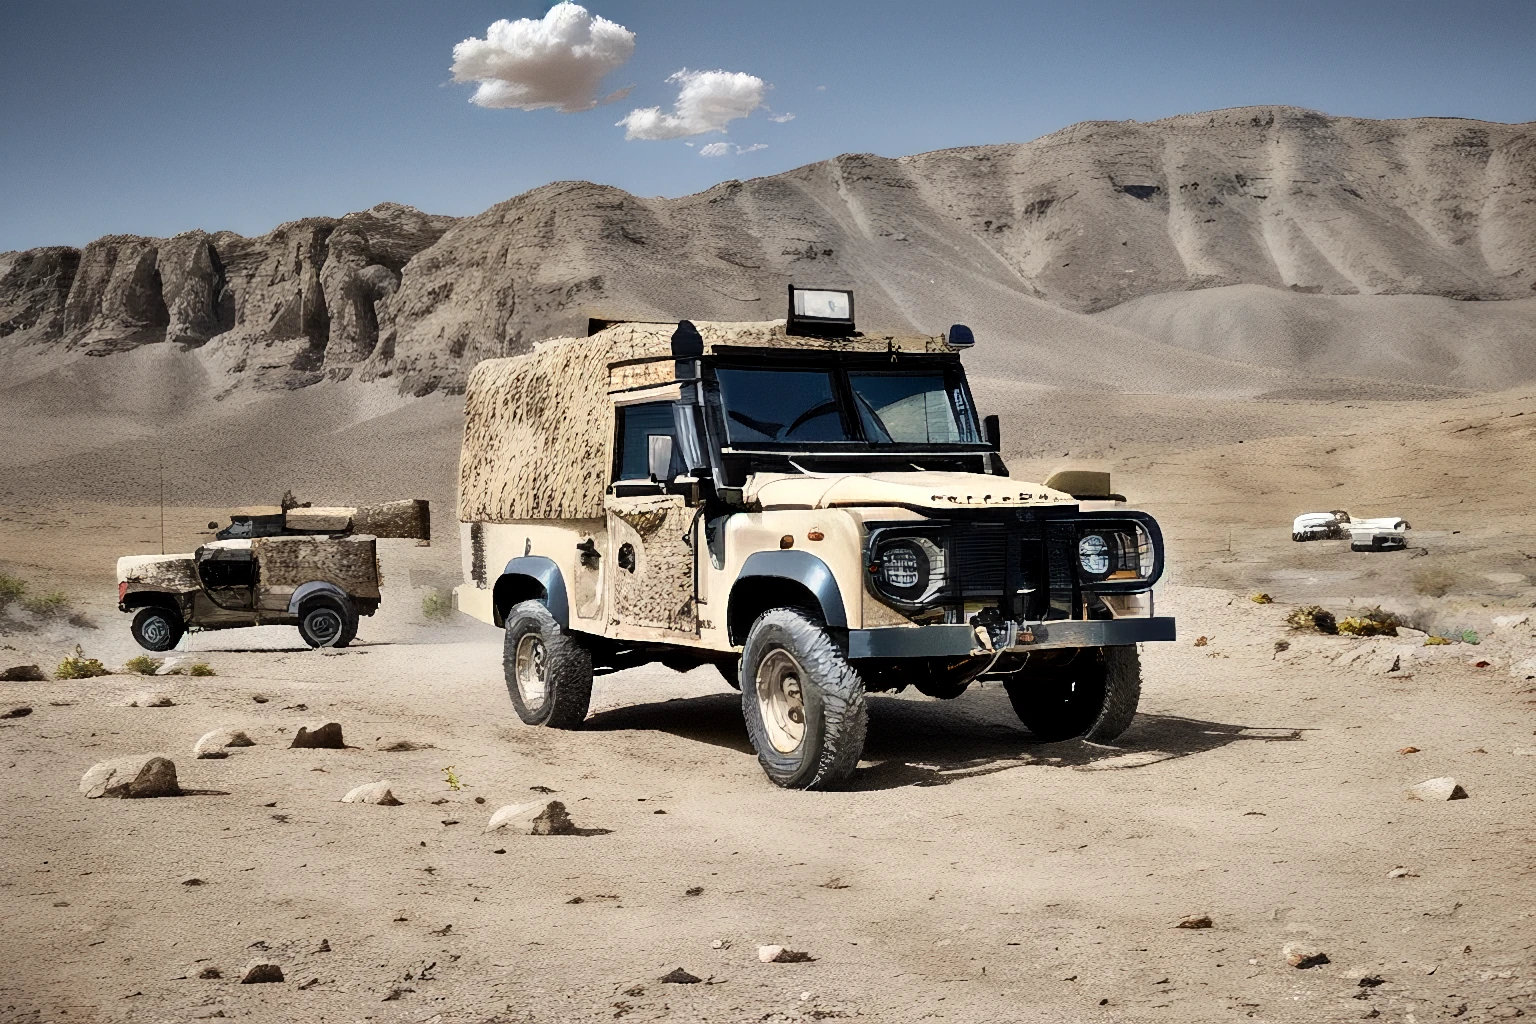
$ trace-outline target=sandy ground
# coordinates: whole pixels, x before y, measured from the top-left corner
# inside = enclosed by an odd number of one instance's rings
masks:
[[[763,779],[745,740],[738,698],[710,668],[682,675],[657,667],[600,678],[587,728],[567,734],[517,724],[500,678],[498,633],[476,623],[429,629],[399,615],[365,623],[358,646],[339,653],[310,652],[284,627],[197,635],[186,643],[218,676],[0,684],[0,706],[30,705],[31,716],[0,722],[0,888],[6,906],[0,1008],[4,1020],[647,1020],[1349,1020],[1499,1020],[1536,1007],[1536,902],[1532,889],[1533,685],[1508,666],[1536,651],[1531,625],[1492,633],[1475,649],[1291,634],[1284,611],[1210,589],[1164,588],[1161,606],[1181,617],[1181,643],[1147,647],[1143,712],[1118,748],[1033,742],[995,686],[952,700],[874,696],[866,758],[846,793],[779,792]],[[87,803],[75,790],[86,767],[112,756],[154,751],[175,759],[184,785],[228,795]],[[538,797],[531,787],[549,787],[591,836],[540,837],[482,831],[494,808]],[[247,728],[258,743],[223,760],[193,760],[191,744],[222,724]],[[352,750],[289,750],[298,725],[340,721]],[[1471,797],[1441,804],[1406,801],[1403,786],[1452,774]],[[338,803],[353,785],[388,778],[405,805],[392,808]],[[255,957],[282,964],[284,984],[240,985],[235,979]],[[109,663],[134,651],[121,621],[91,638]],[[1332,962],[1298,971],[1280,953],[1293,940],[1314,943]],[[1383,675],[1379,655],[1340,666],[1340,656],[1399,645],[1406,671]],[[809,964],[760,964],[755,948],[772,942],[810,953]],[[45,641],[40,631],[4,637],[18,660]],[[174,708],[126,707],[144,689],[168,692]],[[432,748],[380,753],[377,741],[399,736]],[[657,980],[679,966],[706,982],[681,986]],[[1210,930],[1174,928],[1182,917],[1206,913]],[[454,793],[444,780],[450,764],[465,787]]]

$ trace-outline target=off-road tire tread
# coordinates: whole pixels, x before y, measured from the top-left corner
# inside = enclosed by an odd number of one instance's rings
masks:
[[[562,629],[540,600],[528,600],[512,606],[505,618],[503,666],[506,685],[515,709],[525,724],[561,729],[577,729],[584,722],[590,707],[593,679],[593,664],[590,650],[576,638]],[[544,708],[541,714],[531,715],[523,705],[516,679],[516,641],[513,634],[521,618],[532,619],[543,638],[548,675]]]
[[[1109,744],[1117,739],[1129,729],[1137,712],[1141,688],[1141,672],[1138,649],[1132,645],[1104,648],[1104,671],[1105,699],[1099,716],[1082,738],[1089,742]]]
[[[744,716],[753,748],[759,751],[759,761],[768,777],[781,787],[801,789],[829,789],[847,780],[856,769],[865,745],[868,716],[864,681],[817,620],[803,611],[790,608],[774,608],[763,613],[751,627],[743,653],[740,674]],[[757,650],[765,643],[764,634],[773,628],[785,632],[793,645],[795,655],[817,689],[823,707],[820,750],[816,752],[816,765],[809,775],[787,778],[776,772],[762,751],[773,750],[760,717],[756,694],[755,667],[761,660]]]
[[[357,629],[357,616],[355,610],[332,597],[322,597],[308,600],[299,611],[301,637],[308,646],[314,649],[325,647],[329,649],[338,649],[346,647],[355,636]],[[342,629],[336,641],[328,646],[313,642],[308,632],[302,625],[304,619],[311,610],[322,605],[334,608],[340,612],[342,620]]]
[[[179,644],[186,632],[186,626],[179,612],[175,609],[159,605],[151,605],[139,609],[132,620],[131,631],[136,642],[143,648],[157,653],[172,650]],[[150,614],[157,614],[165,618],[172,627],[172,640],[163,647],[156,647],[146,644],[142,637],[140,621]]]

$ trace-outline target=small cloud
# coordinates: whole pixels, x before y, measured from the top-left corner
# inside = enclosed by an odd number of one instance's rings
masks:
[[[816,87],[816,91],[825,91],[827,87],[824,85],[819,85]]]
[[[766,144],[758,143],[743,147],[734,145],[728,142],[713,142],[700,147],[699,155],[706,157],[721,157],[734,154],[739,155],[754,152],[768,148]]]
[[[769,116],[769,120],[778,123],[786,123],[795,119],[796,114],[788,112]]]
[[[634,51],[635,33],[572,2],[562,2],[551,8],[541,19],[500,20],[489,26],[486,37],[466,39],[453,47],[453,81],[480,83],[470,101],[483,107],[531,110],[550,108],[566,113],[588,110],[602,103],[616,102],[630,93],[626,87],[597,100],[598,87],[606,75],[626,63]]]
[[[618,125],[626,128],[626,139],[659,140],[676,139],[713,132],[723,132],[730,121],[747,116],[762,105],[766,86],[763,80],[750,74],[719,70],[702,72],[683,69],[669,77],[666,81],[680,85],[678,98],[671,113],[663,113],[660,107],[642,108],[631,111]]]

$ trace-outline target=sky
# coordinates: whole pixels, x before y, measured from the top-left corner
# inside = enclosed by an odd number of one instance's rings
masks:
[[[334,215],[393,200],[436,213],[467,215],[550,181],[586,179],[651,197],[696,193],[724,180],[768,175],[850,151],[895,156],[958,146],[1027,141],[1083,120],[1141,120],[1234,106],[1281,103],[1363,118],[1449,116],[1508,122],[1536,120],[1536,2],[1200,2],[1105,0],[1087,4],[1017,0],[582,0],[583,13],[552,11],[548,0],[261,0],[254,2],[10,0],[0,3],[0,251],[84,243],[109,232],[164,236],[196,228],[255,235],[302,216]]]

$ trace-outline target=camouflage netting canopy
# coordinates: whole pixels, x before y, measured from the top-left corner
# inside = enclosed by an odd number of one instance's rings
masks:
[[[670,383],[674,373],[671,339],[676,323],[617,323],[586,338],[548,340],[524,355],[483,361],[470,373],[466,394],[466,422],[459,476],[459,518],[462,522],[601,518],[612,458],[614,414],[610,393]],[[708,353],[731,347],[792,348],[839,351],[954,352],[942,336],[857,335],[850,337],[818,338],[786,335],[784,320],[761,322],[695,322]]]

